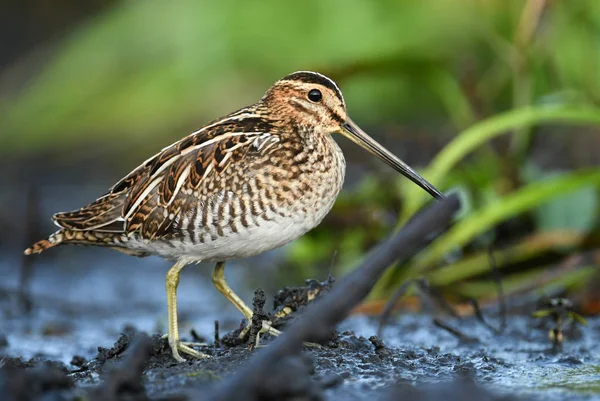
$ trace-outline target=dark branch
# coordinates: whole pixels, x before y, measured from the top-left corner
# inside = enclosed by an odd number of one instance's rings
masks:
[[[253,357],[249,363],[238,371],[232,378],[223,381],[210,399],[217,400],[232,400],[237,399],[254,400],[265,396],[264,382],[275,373],[281,374],[281,370],[286,364],[282,362],[287,357],[299,353],[303,342],[319,342],[327,339],[332,329],[348,315],[350,311],[366,297],[386,269],[396,261],[405,262],[431,241],[440,232],[448,226],[459,207],[459,199],[454,195],[442,201],[437,202],[414,218],[398,233],[380,244],[369,253],[362,264],[342,280],[325,296],[308,307],[305,313],[292,324],[283,335]]]

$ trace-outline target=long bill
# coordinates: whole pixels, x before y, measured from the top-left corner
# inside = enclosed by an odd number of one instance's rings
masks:
[[[368,135],[348,117],[342,127],[342,134],[355,143],[376,156],[409,179],[437,199],[444,199],[445,197],[442,193],[410,167],[381,145]]]

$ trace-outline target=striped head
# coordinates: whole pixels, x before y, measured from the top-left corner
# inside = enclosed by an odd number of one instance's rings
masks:
[[[290,123],[295,127],[301,126],[313,128],[309,132],[324,134],[330,134],[339,133],[376,156],[418,185],[434,197],[438,199],[444,198],[442,194],[409,166],[403,162],[368,135],[353,122],[347,114],[346,105],[341,91],[335,82],[329,78],[319,73],[307,71],[299,71],[286,76],[275,83],[266,93],[261,101],[270,115],[276,119]]]
[[[320,128],[320,132],[334,133],[347,118],[346,107],[341,91],[334,81],[321,74],[307,71],[299,71],[286,76],[274,84],[267,92],[263,98],[263,103],[267,104],[269,109],[278,113],[280,118],[291,118],[296,123]]]

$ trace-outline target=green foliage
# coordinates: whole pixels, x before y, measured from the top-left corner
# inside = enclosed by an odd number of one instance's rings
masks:
[[[511,111],[484,120],[472,126],[455,137],[432,161],[429,168],[423,172],[423,176],[435,185],[445,189],[444,180],[451,169],[473,151],[498,136],[507,133],[516,128],[528,127],[536,124],[552,122],[590,125],[595,124],[600,124],[600,113],[595,109],[543,107],[544,108],[528,108]],[[413,185],[407,184],[404,190],[406,204],[401,222],[404,222],[418,210],[428,199],[421,189]],[[518,132],[523,135],[523,130]]]
[[[531,271],[521,271],[506,280],[514,291],[552,265],[536,259],[549,251],[580,252],[583,248],[582,236],[598,236],[598,191],[600,171],[576,160],[574,171],[565,171],[561,165],[544,166],[530,152],[535,139],[550,142],[549,129],[561,136],[561,145],[569,144],[575,131],[597,136],[600,125],[600,35],[600,8],[595,0],[545,2],[539,14],[533,1],[387,0],[308,0],[295,4],[273,0],[253,2],[199,0],[172,2],[126,1],[83,24],[55,43],[46,63],[38,65],[38,56],[22,62],[23,69],[40,71],[17,91],[8,93],[0,88],[0,153],[12,156],[46,152],[66,155],[65,150],[89,147],[97,143],[109,144],[115,162],[131,156],[130,148],[140,151],[138,158],[177,139],[214,118],[258,99],[269,84],[289,72],[304,69],[318,70],[336,79],[343,89],[353,119],[386,135],[386,145],[426,143],[438,153],[420,172],[440,189],[459,191],[465,203],[456,224],[415,259],[408,270],[389,270],[374,295],[385,296],[407,278],[425,275],[436,287],[465,296],[490,294],[495,286],[484,274],[489,271],[487,245],[500,242],[495,254],[500,270],[530,264]],[[332,254],[337,249],[337,275],[354,266],[366,250],[392,230],[399,228],[431,198],[404,178],[384,179],[369,175],[348,187],[323,225],[289,247],[289,265],[303,278],[316,275],[315,266],[329,267]],[[594,270],[589,266],[577,272],[559,273],[543,285],[582,283]],[[542,245],[529,239],[557,234]],[[500,226],[509,226],[509,234],[497,234]],[[414,149],[401,148],[405,155],[414,156]]]
[[[535,210],[533,215],[539,232],[547,232],[560,229],[571,229],[585,233],[593,229],[595,224],[598,207],[598,192],[592,187],[588,187],[567,194],[561,195],[549,201]],[[558,172],[545,172],[534,165],[530,164],[525,166],[524,175],[526,182],[531,183],[543,180],[550,180],[563,174]]]
[[[200,0],[179,2],[175,5],[167,2],[125,2],[76,30],[63,42],[42,70],[19,94],[0,103],[0,119],[4,122],[0,152],[23,152],[99,140],[138,141],[154,137],[180,138],[183,125],[189,129],[257,99],[268,85],[285,74],[301,69],[316,69],[339,76],[348,86],[348,97],[364,100],[349,102],[361,117],[368,116],[388,103],[387,113],[396,113],[398,92],[388,91],[375,102],[362,95],[368,90],[357,81],[355,86],[345,80],[338,67],[353,68],[357,63],[369,65],[392,60],[390,67],[396,73],[412,73],[415,69],[439,63],[472,41],[470,34],[474,28],[467,4],[464,14],[452,12],[454,1],[394,1],[366,2],[361,0],[327,1],[311,0],[292,6],[284,2],[269,0],[260,3]]]
[[[600,186],[600,169],[593,169],[589,171],[581,171],[562,175],[556,178],[533,183],[520,189],[496,202],[492,203],[481,209],[473,212],[459,221],[444,235],[436,240],[415,262],[417,269],[423,269],[435,262],[439,262],[444,256],[454,248],[466,245],[478,235],[482,234],[491,229],[501,222],[539,206],[546,204],[556,197],[561,197],[581,188]]]

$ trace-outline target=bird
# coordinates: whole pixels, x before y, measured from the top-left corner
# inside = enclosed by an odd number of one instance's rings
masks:
[[[344,156],[333,135],[340,134],[368,151],[419,186],[436,199],[443,199],[444,195],[409,166],[369,136],[349,118],[342,91],[333,80],[318,72],[298,71],[277,80],[257,102],[211,122],[158,152],[129,173],[95,201],[76,210],[54,214],[52,220],[60,229],[24,251],[28,256],[59,245],[74,244],[108,247],[139,257],[156,255],[174,263],[165,276],[168,313],[168,343],[175,361],[185,361],[181,353],[200,359],[207,356],[180,340],[177,317],[177,289],[182,269],[192,263],[215,262],[212,278],[215,287],[251,322],[253,312],[227,284],[224,273],[227,260],[250,257],[285,245],[317,226],[329,212],[342,188],[346,166]],[[276,330],[267,326],[267,331],[277,334]]]

